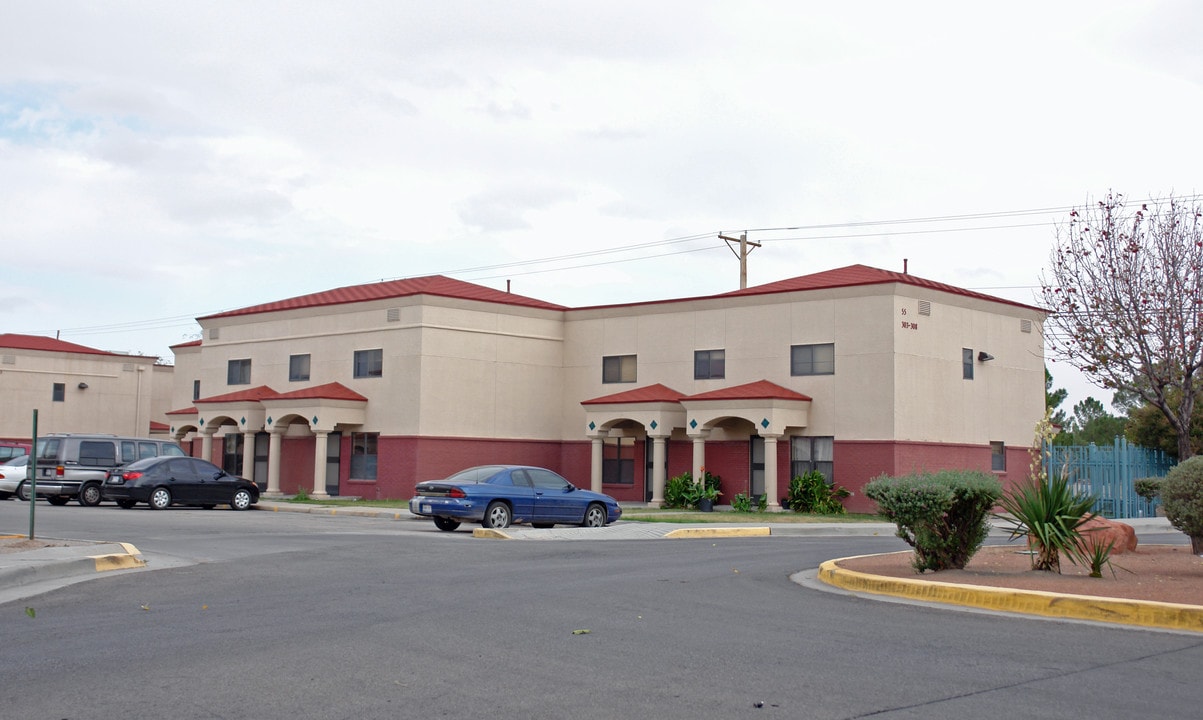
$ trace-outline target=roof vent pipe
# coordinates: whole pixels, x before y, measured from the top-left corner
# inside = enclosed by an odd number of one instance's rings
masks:
[[[511,289],[511,280],[507,278],[506,293],[510,295]]]
[[[908,259],[904,257],[903,264],[903,273],[905,274],[909,274],[908,271]]]

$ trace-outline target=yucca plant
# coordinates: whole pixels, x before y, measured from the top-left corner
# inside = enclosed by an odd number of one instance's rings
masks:
[[[998,503],[1010,517],[999,515],[1000,519],[1010,524],[1011,538],[1026,537],[1033,552],[1032,569],[1060,573],[1060,556],[1064,554],[1074,561],[1093,565],[1083,551],[1085,546],[1079,528],[1094,515],[1091,510],[1096,500],[1095,496],[1075,493],[1066,473],[1052,478],[1035,475],[1029,477],[1004,494]]]

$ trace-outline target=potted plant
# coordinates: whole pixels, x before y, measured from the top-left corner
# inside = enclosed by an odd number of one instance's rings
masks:
[[[716,485],[712,485],[708,483],[698,485],[695,495],[696,497],[696,504],[700,512],[712,512],[714,504],[721,494]]]

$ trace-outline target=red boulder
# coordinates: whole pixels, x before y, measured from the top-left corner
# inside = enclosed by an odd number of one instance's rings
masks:
[[[1137,537],[1133,527],[1121,522],[1104,518],[1096,515],[1078,528],[1087,546],[1106,546],[1109,542],[1113,542],[1111,554],[1119,554],[1135,551],[1137,547]]]

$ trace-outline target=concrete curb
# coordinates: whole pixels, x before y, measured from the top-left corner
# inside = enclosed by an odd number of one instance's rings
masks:
[[[286,503],[259,503],[250,507],[255,510],[273,512],[286,512],[319,515],[354,517],[366,517],[393,520],[407,520],[416,518],[407,510],[396,510],[385,508],[374,508],[368,507],[360,508],[336,506],[309,505]]]
[[[0,571],[0,579],[5,587],[18,587],[39,583],[112,571],[144,567],[146,563],[138,549],[130,543],[118,542],[95,542],[73,541],[75,545],[50,547],[19,553],[20,557],[9,560]]]
[[[758,537],[771,535],[771,527],[748,527],[696,527],[675,529],[667,533],[662,537],[669,539],[685,539],[727,537]]]
[[[831,586],[854,592],[891,596],[912,600],[956,605],[981,609],[1063,619],[1073,619],[1183,631],[1203,632],[1203,606],[1020,590],[878,576],[845,569],[837,564],[842,560],[854,559],[850,557],[826,561],[820,566],[817,576],[819,580]]]

